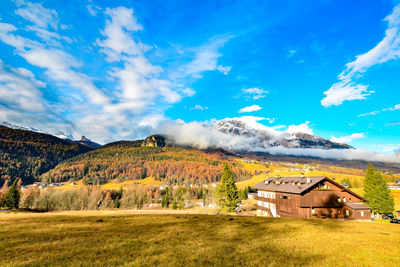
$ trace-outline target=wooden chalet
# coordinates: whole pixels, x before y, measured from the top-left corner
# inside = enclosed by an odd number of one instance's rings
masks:
[[[326,177],[279,177],[277,178],[270,178],[252,187],[257,190],[257,196],[253,197],[258,200],[257,209],[257,213],[262,216],[277,217],[324,218],[343,218],[367,220],[371,220],[371,208],[361,203],[369,201],[353,192],[345,187]]]

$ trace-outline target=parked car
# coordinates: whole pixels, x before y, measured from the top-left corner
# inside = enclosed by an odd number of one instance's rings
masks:
[[[392,218],[390,221],[390,223],[393,223],[400,224],[400,219]]]
[[[394,218],[393,214],[383,214],[382,217],[382,219],[393,219]]]

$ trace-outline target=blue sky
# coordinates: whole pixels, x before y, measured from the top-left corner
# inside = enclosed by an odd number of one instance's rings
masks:
[[[63,1],[11,1],[3,0],[0,15],[0,120],[53,132],[60,130],[71,133],[76,137],[85,135],[99,142],[140,138],[156,131],[159,124],[166,121],[200,122],[231,117],[251,116],[260,123],[281,131],[294,126],[303,131],[368,150],[391,153],[399,148],[400,112],[400,5],[398,1],[288,1],[215,1],[68,1],[68,5]]]

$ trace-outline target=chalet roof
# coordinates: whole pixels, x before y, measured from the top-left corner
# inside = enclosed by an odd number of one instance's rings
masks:
[[[280,177],[278,178],[270,178],[258,184],[253,187],[254,189],[270,191],[277,192],[283,192],[287,193],[300,194],[304,192],[326,178],[327,177]]]
[[[261,190],[276,192],[288,193],[297,194],[302,194],[309,190],[322,181],[326,180],[332,183],[351,194],[358,198],[362,201],[369,202],[366,199],[343,186],[338,183],[327,177],[277,177],[275,178],[269,178],[253,187],[254,189]]]
[[[351,209],[358,210],[368,210],[372,209],[368,206],[361,203],[345,203],[345,206],[347,206],[351,208]]]

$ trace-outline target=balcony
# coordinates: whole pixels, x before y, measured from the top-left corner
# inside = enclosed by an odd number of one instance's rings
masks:
[[[276,199],[267,198],[256,196],[254,196],[255,201],[256,200],[272,203],[276,203]]]

